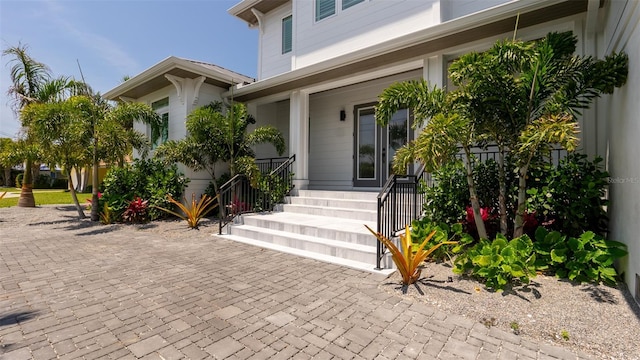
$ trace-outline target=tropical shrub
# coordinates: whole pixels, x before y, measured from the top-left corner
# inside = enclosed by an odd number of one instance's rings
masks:
[[[607,201],[604,197],[608,182],[609,173],[601,169],[602,158],[597,158],[592,161],[588,160],[586,155],[573,153],[561,160],[557,168],[550,170],[540,187],[528,189],[528,209],[540,215],[547,228],[551,229],[570,236],[579,237],[584,231],[591,231],[605,236],[608,226],[608,219],[605,209]]]
[[[522,283],[529,283],[531,277],[535,277],[535,264],[536,258],[533,243],[527,234],[509,241],[502,234],[498,234],[493,241],[482,239],[474,245],[462,252],[462,247],[457,247],[453,250],[461,253],[455,260],[454,274],[467,274],[484,280],[487,287],[496,290],[503,290],[507,285],[511,284],[516,280]]]
[[[214,204],[215,198],[212,198],[205,194],[197,201],[195,199],[195,194],[192,193],[191,204],[185,205],[169,196],[169,201],[180,209],[183,212],[181,213],[157,206],[154,206],[161,210],[174,215],[186,221],[187,221],[189,227],[197,230],[200,220],[204,217],[219,204]]]
[[[420,244],[413,244],[410,227],[406,225],[405,233],[400,236],[401,249],[398,249],[394,242],[383,235],[374,231],[366,225],[365,226],[376,238],[388,248],[392,255],[392,259],[396,265],[402,277],[402,281],[403,285],[409,285],[415,283],[419,278],[421,274],[421,268],[426,258],[440,247],[449,244],[457,244],[453,241],[444,241],[426,248],[427,245],[436,233],[435,229],[428,235],[424,239]]]
[[[578,237],[570,237],[555,231],[550,232],[540,226],[536,232],[536,240],[534,247],[537,257],[535,264],[538,269],[550,272],[561,278],[566,278],[579,282],[604,282],[611,285],[615,284],[617,273],[613,265],[615,260],[627,255],[626,245],[616,241],[606,240],[601,236],[589,231],[582,234]]]
[[[180,198],[188,181],[178,170],[176,165],[166,166],[157,160],[151,159],[148,160],[136,160],[133,164],[122,167],[115,167],[109,170],[102,183],[102,193],[101,204],[107,202],[113,211],[115,221],[121,220],[121,216],[129,206],[130,202],[137,197],[147,200],[149,205],[148,214],[150,220],[157,220],[166,214],[157,208],[158,206],[174,210],[174,205],[168,200],[167,196]]]
[[[148,212],[147,214],[148,206],[148,200],[143,200],[139,197],[137,197],[130,202],[127,208],[123,213],[122,218],[124,222],[133,223],[142,223],[148,221]]]
[[[418,245],[435,230],[435,233],[431,239],[432,244],[437,244],[464,239],[463,243],[474,241],[469,234],[463,231],[463,227],[461,223],[457,223],[450,226],[444,223],[437,224],[431,221],[427,218],[421,218],[423,219],[413,221],[411,225],[411,241],[414,246]],[[451,260],[453,255],[452,251],[453,247],[453,244],[448,244],[435,249],[430,255],[430,259],[437,261]]]

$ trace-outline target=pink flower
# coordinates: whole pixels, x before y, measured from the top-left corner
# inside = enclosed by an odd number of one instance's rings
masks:
[[[474,209],[470,206],[466,208],[467,217],[466,215],[466,221],[471,224],[474,223],[474,219],[475,219],[473,210]],[[487,221],[489,219],[490,213],[490,208],[486,207],[482,207],[484,208],[480,208],[480,212],[481,218],[483,221]]]

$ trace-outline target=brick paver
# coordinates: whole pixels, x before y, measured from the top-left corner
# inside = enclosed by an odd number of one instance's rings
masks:
[[[472,320],[444,313],[421,302],[386,293],[377,287],[383,279],[377,275],[236,243],[212,235],[214,226],[196,231],[178,225],[164,231],[154,231],[154,223],[143,226],[101,226],[75,220],[73,209],[61,208],[57,221],[38,221],[38,213],[52,209],[21,210],[25,223],[9,226],[1,220],[12,210],[0,208],[0,359],[200,359],[223,358],[246,359],[540,359],[577,359],[586,358],[547,344],[535,344],[495,328],[488,329]]]

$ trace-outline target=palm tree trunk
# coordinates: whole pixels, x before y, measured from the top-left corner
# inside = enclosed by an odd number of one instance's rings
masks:
[[[79,217],[80,219],[84,219],[86,217],[83,211],[82,207],[79,203],[76,192],[75,187],[73,183],[73,178],[71,172],[71,168],[67,168],[67,174],[69,183],[69,187],[72,198],[78,212]],[[92,208],[98,206],[97,202],[96,204],[92,204]]]
[[[470,201],[472,206],[474,217],[474,221],[480,238],[487,238],[487,234],[484,222],[481,216],[480,207],[474,182],[473,177],[473,170],[471,160],[471,154],[470,149],[466,146],[464,146],[464,150],[466,155],[465,165],[466,169],[467,180],[469,189],[470,197]]]
[[[518,173],[519,173],[518,194],[518,198],[517,209],[515,218],[514,223],[514,229],[513,238],[519,237],[523,235],[524,229],[524,213],[526,209],[526,177],[528,170],[528,164],[520,167]]]
[[[25,168],[22,184],[20,197],[18,203],[18,207],[35,207],[35,201],[33,193],[32,174],[31,170],[33,163],[31,159],[27,159],[25,165],[24,170]]]
[[[5,167],[4,170],[4,185],[7,187],[11,186],[12,179],[11,178],[11,167]]]
[[[499,148],[498,161],[498,175],[499,189],[498,202],[500,217],[500,232],[504,235],[506,235],[508,230],[507,209],[506,204],[506,178],[504,164],[504,149],[501,145]]]

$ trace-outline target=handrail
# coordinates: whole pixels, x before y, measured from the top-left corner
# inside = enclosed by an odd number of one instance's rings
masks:
[[[270,211],[274,209],[275,204],[279,203],[289,194],[293,187],[292,178],[292,166],[295,160],[295,154],[287,158],[259,159],[262,160],[268,160],[270,167],[259,167],[262,177],[259,184],[256,187],[247,176],[243,174],[237,174],[219,188],[219,202],[220,206],[219,229],[219,234],[222,234],[223,227],[231,223],[236,216],[246,213],[261,211]],[[280,163],[275,169],[271,170],[271,165],[285,159],[285,161]]]
[[[377,213],[377,232],[388,238],[396,236],[398,232],[402,231],[405,225],[417,219],[422,212],[424,197],[419,188],[421,180],[425,177],[424,165],[421,165],[416,173],[412,175],[400,175],[394,174],[388,179],[378,195],[377,200],[378,204]],[[381,263],[387,248],[378,240],[377,247],[376,270],[382,270]]]

